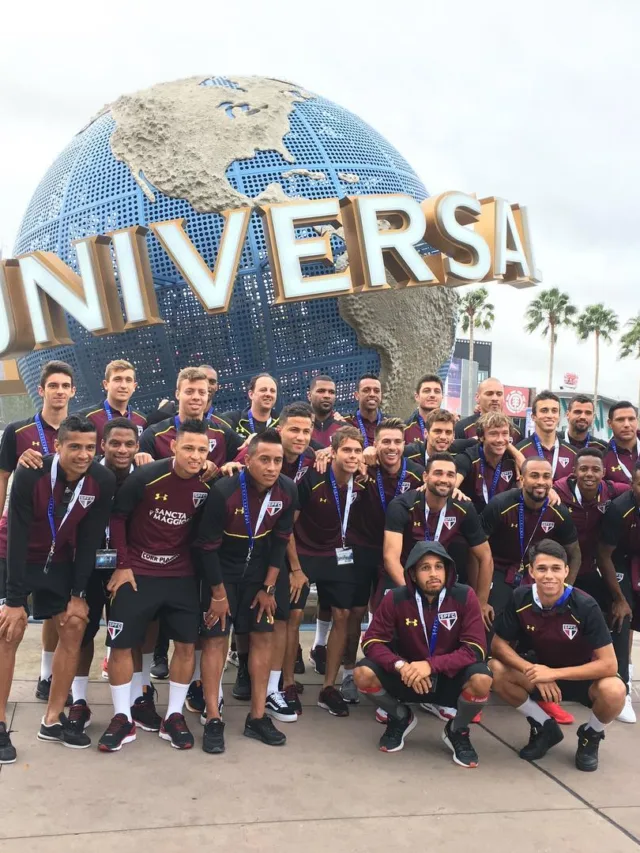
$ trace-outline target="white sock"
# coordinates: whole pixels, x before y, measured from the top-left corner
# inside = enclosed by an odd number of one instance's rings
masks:
[[[52,667],[54,652],[50,652],[42,650],[41,655],[41,661],[40,680],[48,680],[52,675]]]
[[[192,681],[196,681],[201,680],[201,662],[202,650],[195,650],[195,664],[194,671],[192,677]]]
[[[105,656],[107,660],[109,660],[111,653],[111,648],[112,647],[109,646],[105,647]]]
[[[112,685],[110,686],[114,711],[114,715],[121,714],[125,715],[129,721],[132,721],[130,709],[131,705],[131,682],[125,684],[116,686]]]
[[[592,729],[597,732],[603,732],[607,724],[603,723],[591,712],[589,719],[587,723],[587,727]]]
[[[316,630],[315,637],[312,648],[316,649],[316,646],[321,645],[326,646],[331,625],[331,621],[318,620],[316,622]]]
[[[131,686],[130,705],[132,706],[137,698],[141,697],[143,692],[142,688],[143,684],[142,676],[142,672],[137,672],[135,670],[132,677]]]
[[[270,671],[268,684],[267,689],[267,696],[268,696],[279,691],[279,683],[281,675],[281,671],[274,671]]]
[[[89,680],[89,676],[77,676],[73,679],[72,686],[72,695],[74,704],[80,700],[84,700],[86,703],[87,697],[87,689]]]
[[[177,713],[182,714],[184,705],[189,687],[189,684],[182,684],[171,681],[169,683],[169,699],[165,719],[168,719],[172,714]]]
[[[630,690],[631,688],[633,679],[634,671],[634,667],[632,663],[630,663],[628,669],[628,683]]]
[[[223,685],[222,676],[219,683],[218,700],[219,704],[220,702],[224,698]]]
[[[151,686],[151,677],[150,670],[153,665],[153,661],[154,657],[153,653],[143,653],[142,656],[142,685]]]
[[[550,717],[538,704],[529,697],[524,703],[517,707],[516,709],[526,717],[532,718],[542,724]]]
[[[350,676],[353,677],[354,668],[349,669],[345,668],[343,668],[342,682],[343,682],[347,679],[346,678]]]

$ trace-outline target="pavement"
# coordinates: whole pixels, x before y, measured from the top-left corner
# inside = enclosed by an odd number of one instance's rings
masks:
[[[44,705],[33,698],[39,667],[39,626],[31,625],[20,651],[10,710],[18,763],[0,769],[0,794],[4,804],[0,826],[0,853],[86,853],[132,853],[148,847],[164,853],[205,847],[237,851],[314,853],[327,850],[373,853],[434,847],[452,852],[489,849],[494,853],[560,851],[626,853],[640,847],[640,785],[636,764],[640,757],[640,725],[611,724],[601,747],[599,771],[583,774],[573,767],[577,726],[589,713],[578,705],[566,705],[576,716],[576,725],[564,728],[565,740],[535,765],[520,760],[516,751],[528,738],[528,725],[520,715],[495,701],[484,711],[482,723],[472,728],[472,739],[480,757],[480,766],[472,771],[457,767],[441,740],[442,723],[419,710],[419,724],[400,753],[386,755],[375,748],[382,729],[374,720],[372,708],[364,700],[347,719],[334,718],[316,706],[320,678],[307,667],[301,720],[284,728],[288,738],[285,748],[270,748],[241,736],[247,706],[232,699],[230,686],[225,690],[226,754],[206,756],[200,748],[200,724],[194,715],[186,714],[196,738],[196,748],[183,754],[151,733],[139,732],[137,740],[116,754],[101,754],[94,748],[76,752],[35,738]],[[95,743],[111,718],[109,687],[99,676],[99,660],[95,662],[88,697],[94,716],[89,731]],[[159,682],[159,708],[166,702],[168,686]],[[636,710],[640,717],[640,681],[633,690]],[[304,633],[305,661],[313,634]],[[235,679],[235,668],[227,668],[225,683]],[[640,646],[634,656],[640,664]]]

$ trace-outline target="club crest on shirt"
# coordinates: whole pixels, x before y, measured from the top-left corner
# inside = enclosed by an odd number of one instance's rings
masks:
[[[605,513],[607,509],[610,502],[611,501],[606,501],[608,502],[600,504],[602,503],[597,504],[597,509],[603,514]]]
[[[411,485],[409,482],[403,482],[400,489],[400,494],[403,494],[409,490]]]
[[[83,509],[87,509],[95,500],[95,495],[86,495],[80,494],[78,498],[79,502],[83,508]]]
[[[208,493],[200,492],[194,492],[192,495],[193,504],[195,508],[199,507],[207,500]]]
[[[616,572],[616,578],[618,582],[619,583],[621,583],[623,581],[624,577],[624,573],[620,572]]]
[[[547,533],[554,529],[556,523],[548,521],[544,521],[541,523],[541,527],[544,532]]]
[[[267,513],[271,516],[273,516],[282,510],[283,506],[283,501],[269,501],[267,508]]]
[[[293,483],[298,483],[304,476],[309,469],[309,466],[304,466],[300,468],[300,469],[295,475],[293,479]]]
[[[141,436],[144,430],[144,429],[141,425],[137,425],[138,435],[139,436]]]
[[[568,457],[560,456],[558,459],[558,461],[563,468],[566,468],[570,461]]]
[[[448,612],[438,613],[438,620],[447,630],[451,630],[457,621],[458,615],[456,611],[452,611]]]
[[[458,519],[454,516],[448,516],[450,517],[445,517],[443,521],[444,525],[446,526],[448,530],[451,530],[455,524],[457,520]]]
[[[213,438],[212,440],[210,437],[209,442],[209,452],[211,453],[216,448],[217,444],[217,439]]]
[[[572,641],[578,632],[578,627],[574,624],[563,624],[562,629],[566,636]]]
[[[509,483],[512,479],[513,475],[513,471],[507,470],[509,471],[505,471],[501,472],[501,477],[505,482]]]
[[[123,622],[109,620],[108,625],[108,631],[109,637],[113,640],[122,632],[123,628]]]

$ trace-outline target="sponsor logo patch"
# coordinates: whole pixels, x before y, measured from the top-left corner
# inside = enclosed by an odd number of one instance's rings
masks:
[[[505,482],[509,483],[512,479],[513,475],[513,471],[508,470],[510,471],[505,471],[501,472],[501,477]]]
[[[438,613],[438,620],[447,630],[451,630],[457,621],[458,615],[456,611]]]
[[[456,523],[457,519],[454,515],[450,517],[445,517],[443,521],[444,525],[448,528],[447,529],[451,530]]]
[[[283,501],[269,501],[267,508],[267,513],[271,516],[273,516],[282,510],[283,506]]]
[[[111,640],[113,640],[122,632],[123,628],[123,622],[114,621],[110,620],[108,623],[108,633]]]
[[[555,522],[545,521],[541,523],[541,527],[544,532],[548,533],[555,528]]]
[[[574,624],[563,624],[562,629],[566,636],[572,641],[578,632],[578,627]]]
[[[567,467],[570,461],[568,457],[560,456],[558,459],[558,461],[563,468]]]
[[[418,624],[418,620],[416,619],[405,618],[405,625],[408,626],[412,626],[417,627]]]
[[[83,509],[87,509],[95,500],[95,495],[86,495],[80,494],[78,498],[79,502],[83,508]]]
[[[169,563],[175,559],[177,555],[157,555],[151,554],[147,552],[141,552],[140,556],[144,561],[152,563],[158,565],[165,565]]]
[[[193,504],[195,508],[199,507],[207,500],[208,493],[200,492],[194,492],[192,495]]]

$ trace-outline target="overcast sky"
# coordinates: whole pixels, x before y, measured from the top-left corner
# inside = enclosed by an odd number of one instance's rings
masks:
[[[3,10],[0,64],[0,246],[11,248],[24,210],[40,178],[67,142],[106,101],[158,82],[201,74],[253,74],[290,79],[349,108],[375,127],[405,155],[432,194],[451,189],[501,196],[529,207],[537,259],[546,286],[556,286],[569,293],[578,307],[603,300],[625,322],[640,309],[637,210],[640,140],[640,63],[637,45],[640,22],[639,0],[559,0],[522,4],[502,0],[380,3],[348,0],[338,5],[246,1],[226,5],[195,0],[188,4],[116,2],[95,6],[63,0],[52,4],[12,3]],[[497,311],[494,332],[494,372],[508,384],[546,386],[548,347],[541,338],[524,336],[522,315],[537,290],[489,285]],[[579,390],[593,390],[593,341],[579,345],[569,330],[560,334],[554,381],[558,387],[566,370],[579,373]],[[616,343],[603,351],[600,390],[604,395],[637,398],[639,362],[618,362]]]

